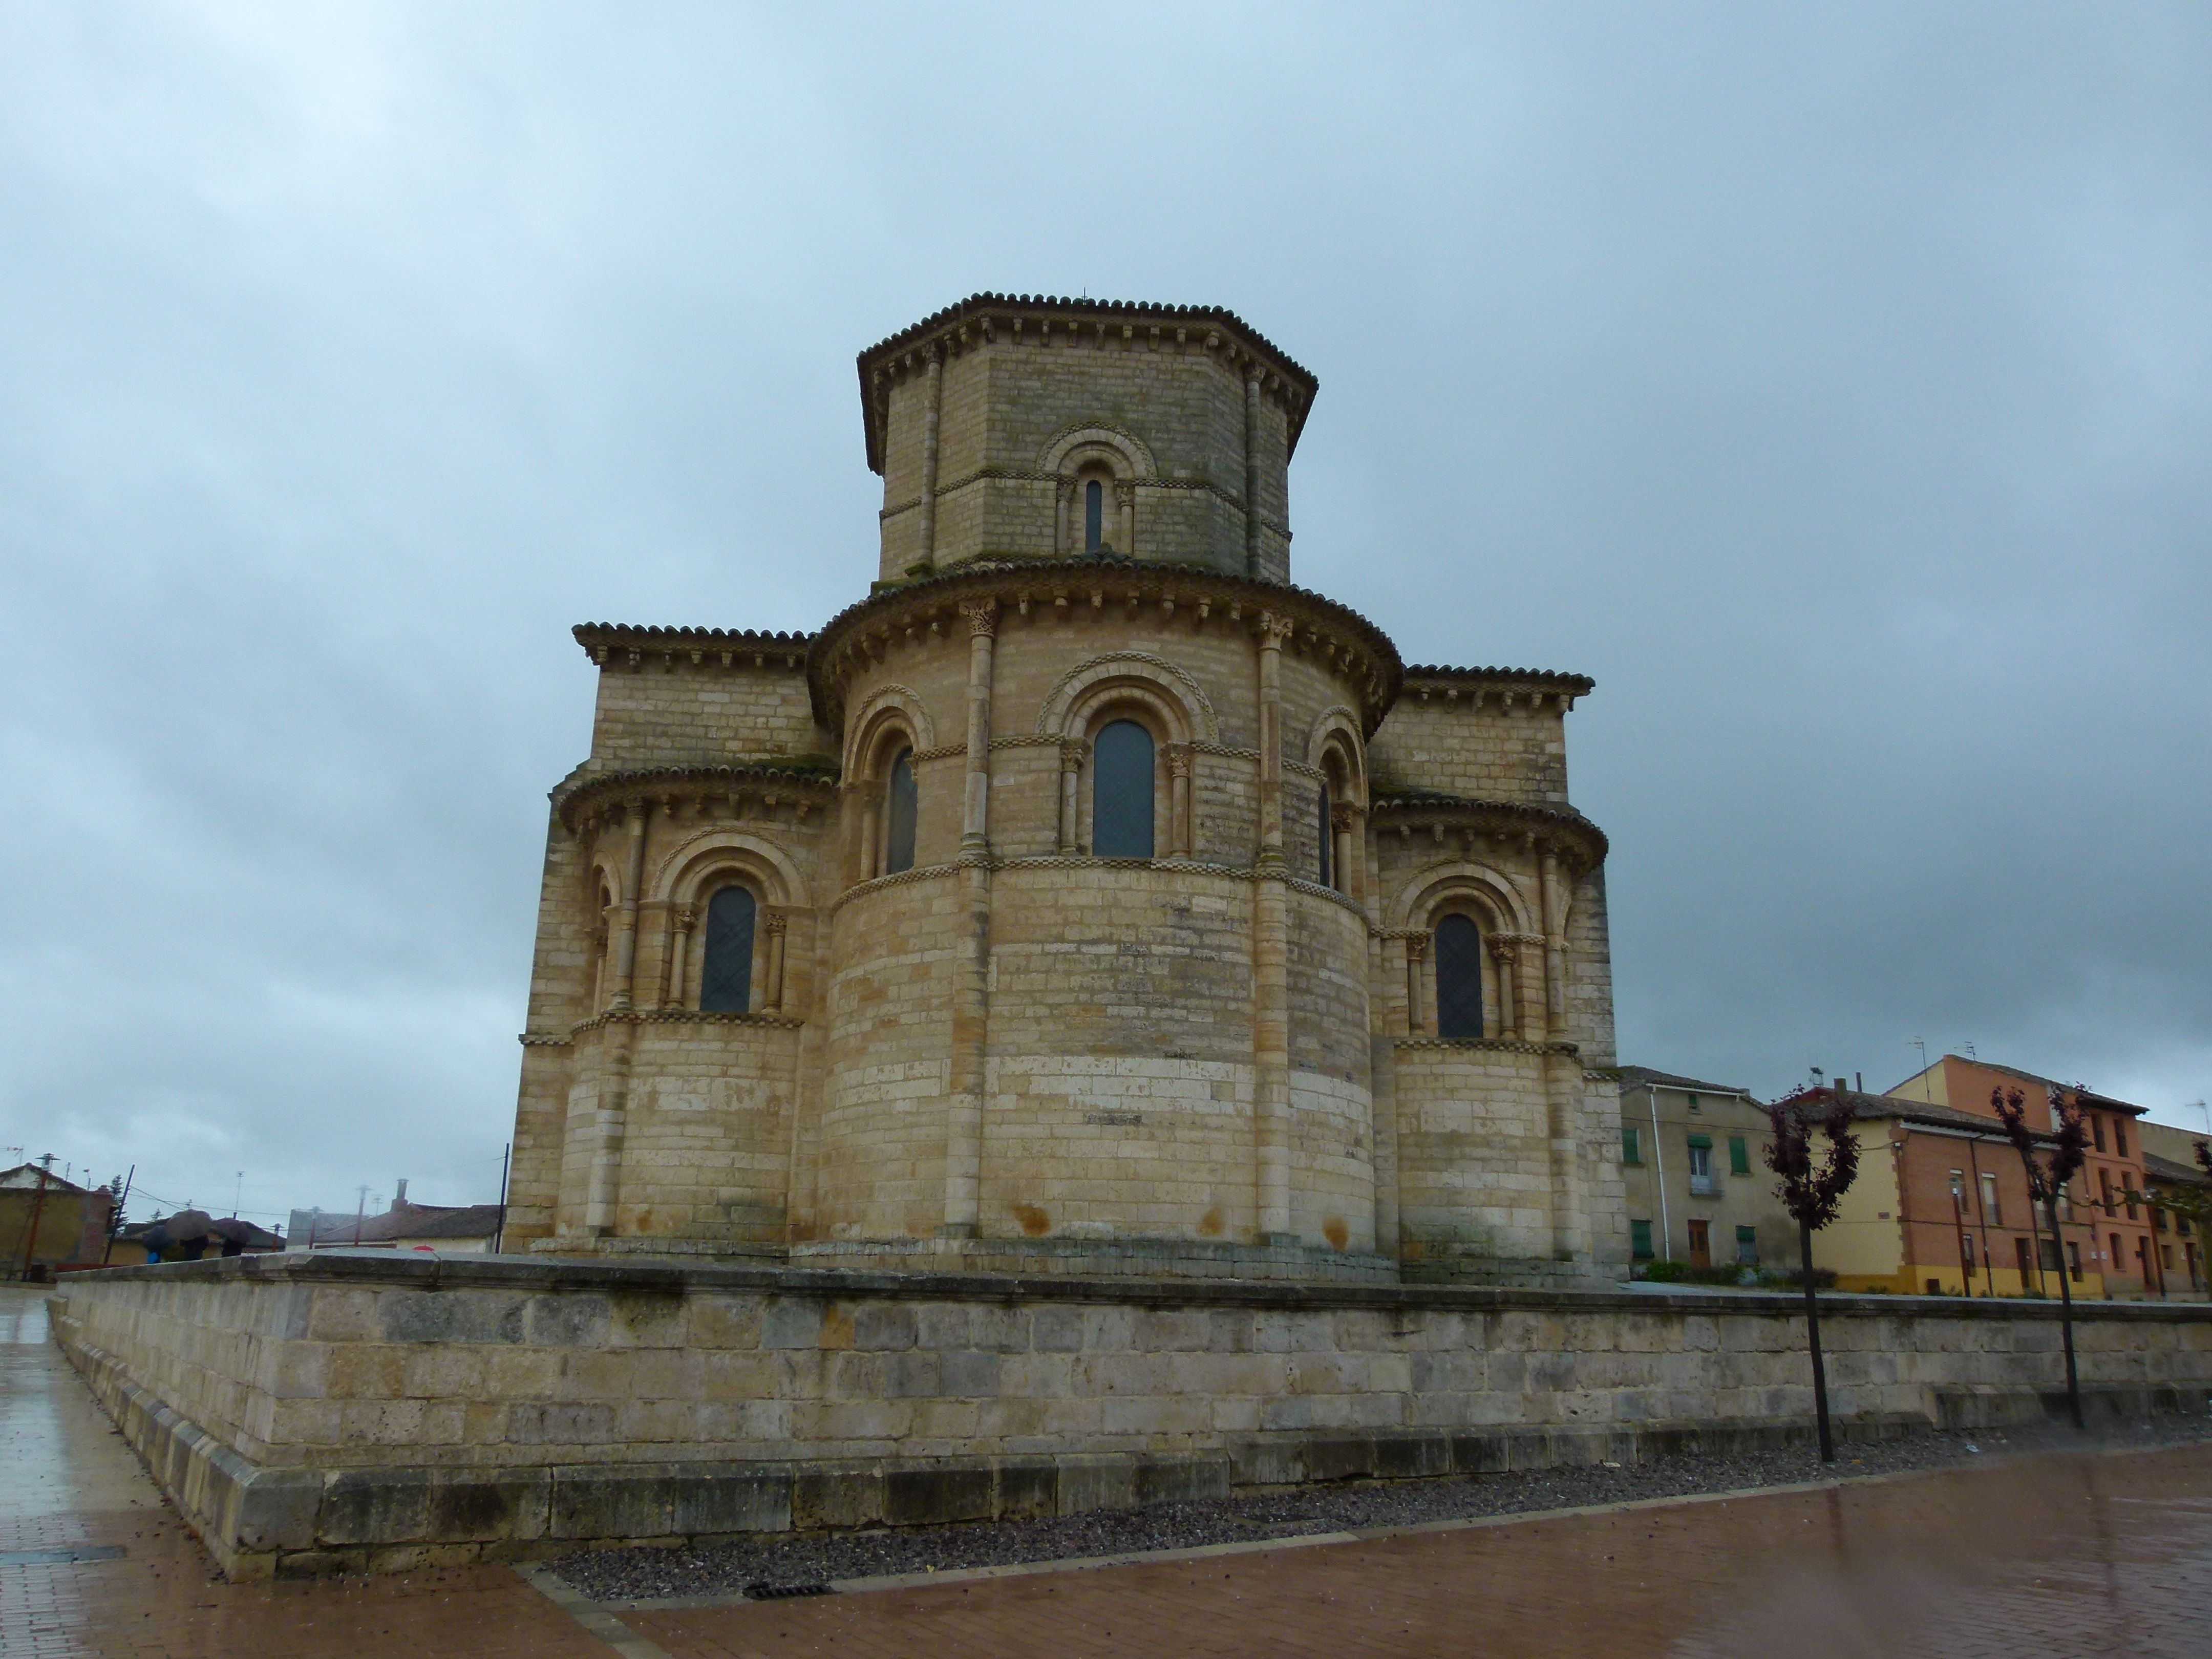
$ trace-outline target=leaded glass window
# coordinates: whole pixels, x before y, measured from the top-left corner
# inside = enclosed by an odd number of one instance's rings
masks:
[[[1096,554],[1102,546],[1103,522],[1103,487],[1100,481],[1094,479],[1086,483],[1085,489],[1085,544],[1086,553]]]
[[[1324,886],[1333,886],[1332,873],[1332,795],[1325,782],[1320,789],[1317,856],[1318,883]]]
[[[1438,1036],[1447,1039],[1480,1039],[1484,1035],[1481,980],[1481,944],[1477,926],[1468,915],[1455,913],[1443,917],[1437,925],[1435,952]]]
[[[757,911],[755,896],[744,887],[732,886],[717,890],[708,904],[700,991],[700,1006],[702,1011],[744,1012],[750,1011],[750,981]]]
[[[1145,727],[1132,720],[1116,720],[1103,727],[1094,741],[1092,842],[1096,856],[1150,859],[1154,855],[1154,808],[1155,767],[1153,738]]]
[[[918,799],[911,750],[902,750],[890,768],[887,796],[887,832],[884,872],[888,874],[910,870],[915,863]]]

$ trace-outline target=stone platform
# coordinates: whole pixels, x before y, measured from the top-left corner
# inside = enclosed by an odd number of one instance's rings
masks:
[[[1801,1301],[1779,1295],[1019,1275],[514,1258],[432,1258],[331,1251],[175,1264],[68,1276],[51,1303],[57,1340],[227,1570],[237,1575],[378,1569],[573,1548],[582,1543],[1066,1513],[1311,1480],[1411,1476],[1785,1443],[1803,1437],[1812,1410]],[[2055,1306],[1889,1297],[1823,1297],[1833,1407],[1847,1437],[2039,1417],[2063,1381]],[[2094,1304],[2076,1314],[2082,1379],[2097,1411],[2203,1410],[2212,1397],[2212,1308]]]

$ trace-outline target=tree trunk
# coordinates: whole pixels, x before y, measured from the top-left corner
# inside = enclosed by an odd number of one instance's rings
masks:
[[[2061,1287],[2063,1342],[2065,1359],[2068,1402],[2071,1420],[2077,1431],[2085,1428],[2079,1392],[2076,1362],[2071,1320],[2070,1273],[2058,1222],[2055,1195],[2046,1205],[2054,1237],[2054,1249],[2059,1257],[2057,1273]]]
[[[1811,1227],[1800,1221],[1801,1255],[1820,1455],[1823,1462],[1832,1462],[1834,1458],[1814,1277]],[[2070,1378],[2071,1352],[2069,1333],[2068,1351]]]

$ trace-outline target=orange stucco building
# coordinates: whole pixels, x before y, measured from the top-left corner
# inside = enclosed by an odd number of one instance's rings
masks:
[[[2046,1138],[2052,1128],[2046,1079],[2015,1069],[1948,1054],[1882,1096],[1846,1092],[1858,1122],[1862,1170],[1837,1222],[1815,1239],[1815,1262],[1837,1273],[1841,1288],[1905,1292],[2011,1296],[2057,1293],[2057,1272],[2063,1260],[2076,1296],[2133,1297],[2159,1295],[2164,1287],[2147,1207],[2126,1203],[2126,1193],[2144,1189],[2143,1149],[2136,1121],[2145,1109],[2068,1085],[2062,1092],[2081,1105],[2090,1136],[2085,1166],[2060,1206],[2058,1242],[2050,1239],[2046,1218],[2031,1208],[2025,1170],[1990,1102],[1994,1090],[2019,1088],[2030,1128]]]

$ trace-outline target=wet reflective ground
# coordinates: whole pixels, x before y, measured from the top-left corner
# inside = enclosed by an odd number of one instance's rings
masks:
[[[824,1654],[1006,1656],[1209,1655],[1750,1656],[2042,1659],[2046,1656],[2212,1656],[2212,1448],[2021,1458],[1965,1472],[1202,1559],[728,1607],[615,1610],[623,1623],[586,1626],[502,1566],[325,1583],[225,1584],[48,1340],[38,1291],[0,1286],[0,1659],[65,1655],[299,1659],[372,1653],[408,1659]]]

